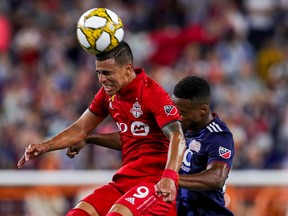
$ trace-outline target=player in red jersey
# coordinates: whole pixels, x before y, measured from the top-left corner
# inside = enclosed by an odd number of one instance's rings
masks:
[[[20,168],[28,161],[46,152],[71,147],[83,141],[110,114],[116,123],[122,143],[122,166],[113,177],[111,182],[96,190],[81,201],[73,209],[68,212],[67,216],[82,215],[98,216],[107,215],[111,216],[122,215],[128,216],[145,215],[176,215],[175,201],[177,192],[178,175],[185,148],[185,141],[181,127],[180,118],[178,111],[172,102],[168,94],[156,83],[146,75],[143,69],[133,69],[133,56],[128,43],[122,42],[119,46],[108,52],[96,56],[96,70],[99,81],[102,85],[101,89],[98,91],[89,107],[76,122],[52,138],[39,144],[31,144],[25,148],[25,153],[16,165]]]

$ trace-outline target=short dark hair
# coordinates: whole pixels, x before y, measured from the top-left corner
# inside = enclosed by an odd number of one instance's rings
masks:
[[[210,102],[210,86],[208,82],[203,78],[198,76],[187,76],[178,82],[174,88],[173,94],[178,98],[182,99],[195,100],[199,100],[208,103]]]
[[[121,41],[116,47],[111,50],[107,52],[98,54],[96,55],[96,59],[97,61],[101,61],[109,59],[115,59],[115,61],[117,64],[124,65],[129,63],[133,64],[133,55],[130,46],[125,41]]]

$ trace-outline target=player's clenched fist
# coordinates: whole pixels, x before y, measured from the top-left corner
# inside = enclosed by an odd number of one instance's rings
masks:
[[[163,197],[163,200],[166,202],[173,202],[176,198],[177,189],[175,183],[172,179],[168,178],[162,178],[155,186],[155,190],[158,195]]]
[[[48,151],[47,147],[45,145],[41,144],[30,144],[29,146],[25,147],[25,151],[23,155],[19,161],[18,160],[17,167],[20,168],[25,164],[23,163],[25,163],[32,159],[33,159],[38,156]]]
[[[73,158],[78,154],[81,149],[85,147],[86,143],[84,139],[83,141],[66,149],[66,154],[69,158]]]

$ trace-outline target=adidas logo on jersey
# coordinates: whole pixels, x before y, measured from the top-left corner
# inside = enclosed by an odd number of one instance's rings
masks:
[[[124,199],[134,205],[135,199],[134,197],[128,197]]]

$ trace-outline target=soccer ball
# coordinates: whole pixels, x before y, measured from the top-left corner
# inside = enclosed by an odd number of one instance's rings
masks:
[[[83,49],[90,53],[96,55],[110,50],[117,46],[123,39],[124,35],[124,30],[122,21],[118,15],[112,11],[106,8],[94,8],[85,12],[80,18],[77,23],[77,33],[76,33],[78,41]]]

